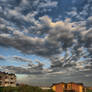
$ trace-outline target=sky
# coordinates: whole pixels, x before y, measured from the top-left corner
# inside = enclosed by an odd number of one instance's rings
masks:
[[[81,82],[85,84],[87,86],[92,86],[92,0],[0,0],[0,71],[12,73],[15,73],[17,77],[17,82],[22,83],[33,85],[42,86],[49,86],[53,84],[53,83],[64,82]]]

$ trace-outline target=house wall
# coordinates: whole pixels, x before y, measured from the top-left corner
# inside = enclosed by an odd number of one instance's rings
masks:
[[[63,92],[64,88],[64,84],[60,84],[56,85],[56,92]]]
[[[12,86],[12,87],[16,86],[16,76],[14,74],[2,73],[0,71],[0,86]]]
[[[55,91],[56,91],[56,86],[52,86],[52,90]]]
[[[83,92],[84,87],[82,86],[84,85],[74,83],[70,83],[66,84],[62,83],[64,84],[61,83],[61,84],[52,85],[54,86],[52,87],[55,92],[72,92],[70,91],[75,92]]]

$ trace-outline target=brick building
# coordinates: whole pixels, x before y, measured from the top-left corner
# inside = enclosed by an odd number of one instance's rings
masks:
[[[16,75],[14,74],[9,74],[4,72],[0,72],[0,86],[3,86],[1,87],[5,86],[4,87],[7,86],[15,87],[16,85]]]
[[[82,85],[84,84],[78,83],[56,83],[58,84],[54,84],[53,83],[52,88],[55,92],[86,92],[86,88]]]

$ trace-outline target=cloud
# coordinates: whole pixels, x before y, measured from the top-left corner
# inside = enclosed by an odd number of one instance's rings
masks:
[[[88,25],[91,25],[92,23],[92,16],[91,16],[89,17],[88,18],[88,23],[87,21]]]
[[[10,62],[11,64],[10,66],[6,65],[8,66],[1,65],[3,64],[0,65],[1,69],[1,71],[6,71],[11,73],[22,74],[34,74],[32,75],[38,74],[42,74],[47,71],[44,70],[44,64],[40,61],[39,60],[33,61],[30,59],[19,56],[14,56],[10,57],[0,56],[0,60],[5,61],[6,59],[9,63],[10,60],[13,60],[17,62],[17,64],[22,64],[18,66],[17,65],[16,66],[14,62]],[[24,61],[25,63],[26,61],[25,65],[22,65]]]
[[[0,60],[6,60],[6,58],[5,57],[0,55]]]
[[[73,10],[73,11],[67,13],[68,15],[72,15],[72,17],[77,16],[78,15],[76,11]]]
[[[85,34],[84,43],[85,41],[85,46],[88,50],[91,55],[92,51],[92,29],[91,29]]]
[[[39,19],[41,20],[43,24],[44,25],[41,25],[46,27],[46,24],[48,28],[51,28],[47,31],[49,31],[47,36],[43,37],[45,38],[34,37],[28,36],[21,34],[21,32],[13,32],[13,36],[10,34],[3,34],[5,33],[0,34],[0,44],[4,46],[14,47],[15,48],[23,52],[23,53],[30,54],[35,54],[40,56],[44,56],[47,57],[52,55],[59,54],[61,52],[62,48],[64,49],[72,45],[73,41],[73,35],[71,31],[73,30],[71,22],[69,25],[69,23],[65,23],[62,21],[52,22],[50,18],[46,16],[43,17]],[[47,18],[47,20],[44,19]],[[41,28],[43,29],[45,27]],[[44,30],[40,30],[43,31],[44,31]],[[67,28],[66,26],[67,24]],[[7,40],[7,44],[6,42]]]
[[[62,59],[60,55],[59,57],[54,58],[56,57],[51,58],[51,65],[49,69],[51,70],[50,73],[56,73],[56,75],[59,71],[59,73],[62,72],[60,73],[64,72],[62,73],[71,72],[72,71],[73,72],[78,70],[75,68],[77,65],[76,63],[78,62],[73,62],[72,59],[69,63],[69,58],[71,57],[68,57],[65,61],[65,58],[63,56]]]
[[[40,14],[40,11],[41,13],[44,9],[47,10],[48,10],[50,8],[51,9],[55,7],[56,7],[58,2],[49,0],[48,1],[44,0],[44,1],[39,0],[33,1],[25,0],[27,1],[23,0],[19,0],[21,1],[16,0],[12,1],[6,0],[8,1],[0,1],[0,15],[1,13],[0,19],[2,19],[3,23],[2,21],[2,25],[5,25],[5,28],[4,28],[7,32],[7,30],[9,31],[11,31],[7,29],[7,27],[11,27],[12,29],[24,31],[24,30],[28,30],[30,26],[35,25],[36,22],[37,24],[37,19],[36,21],[35,16]],[[48,7],[48,6],[50,7],[48,9],[45,7]],[[31,7],[29,6],[32,5]]]
[[[53,2],[49,0],[47,1],[44,3],[44,2],[39,4],[41,5],[39,7],[41,8],[48,7],[46,8],[51,7],[49,8],[53,7],[56,7],[58,3],[59,2],[53,1]],[[47,2],[47,3],[46,4],[46,2]]]
[[[91,81],[90,80],[92,76],[91,72],[92,74],[92,71],[87,71],[77,72],[75,71],[74,73],[70,72],[72,73],[69,72],[61,74],[63,73],[56,73],[58,74],[54,73],[56,74],[43,75],[33,76],[35,75],[30,75],[26,76],[24,80],[26,82],[24,83],[30,84],[42,86],[50,86],[54,83],[63,82],[72,82],[70,81],[76,82],[80,82],[78,83],[84,82],[85,87],[86,86],[88,86],[86,85],[91,86]],[[18,80],[20,81],[22,82],[24,81],[21,81],[23,79]]]
[[[6,71],[10,73],[23,74],[29,74],[29,70],[25,68],[12,66],[2,66],[4,72],[5,71]]]
[[[13,56],[12,58],[17,61],[25,62],[32,63],[32,61],[33,60],[29,59],[23,57],[17,56]]]
[[[37,23],[37,28],[36,30],[37,32],[39,28],[40,30],[39,29],[40,34],[46,34],[45,36],[41,38],[42,37],[33,37],[22,34],[21,36],[21,32],[17,31],[19,32],[13,32],[13,36],[10,34],[8,34],[4,33],[0,34],[0,44],[6,47],[7,46],[9,47],[13,47],[19,50],[24,53],[29,54],[33,54],[38,55],[44,57],[49,57],[49,58],[53,56],[61,54],[62,51],[66,51],[69,49],[67,48],[72,48],[73,53],[75,51],[77,51],[77,53],[75,52],[76,56],[75,54],[71,60],[70,58],[70,61],[75,60],[77,61],[76,58],[78,52],[80,52],[79,48],[80,50],[81,48],[81,52],[82,52],[84,48],[81,42],[81,40],[83,40],[87,42],[89,42],[89,44],[86,44],[90,46],[91,46],[91,40],[87,41],[87,39],[91,39],[89,38],[91,34],[90,29],[88,32],[83,32],[85,31],[79,30],[78,34],[77,31],[75,29],[79,29],[84,26],[82,23],[84,22],[79,23],[82,24],[77,28],[75,25],[75,28],[72,26],[76,23],[72,23],[69,21],[59,21],[53,22],[52,19],[47,16],[44,16],[39,18],[39,23]],[[60,70],[60,67],[64,67],[75,66],[74,64],[70,63],[65,63],[65,64],[60,61],[56,61],[56,63],[54,62],[52,63],[51,68],[53,68],[52,71],[55,71]],[[15,57],[15,59],[20,60],[24,59],[20,57]],[[37,67],[33,67],[35,68],[39,68],[39,66],[35,66]],[[64,62],[69,60],[67,59],[65,59]],[[46,31],[44,31],[45,29],[45,27],[47,27]],[[89,47],[85,45],[85,47],[89,48]],[[35,32],[35,36],[37,35]],[[73,46],[74,44],[75,42],[75,46]],[[4,42],[8,41],[7,42],[7,43]],[[71,51],[69,52],[70,54],[71,52]],[[90,31],[90,34],[87,33],[89,33]],[[82,31],[82,35],[81,33]],[[79,34],[79,38],[78,36]],[[84,45],[84,42],[83,43]]]
[[[65,9],[66,11],[64,12],[63,1],[62,3],[62,7],[60,7],[61,3],[58,2],[60,1],[50,0],[33,0],[35,1],[29,0],[13,0],[15,1],[9,0],[0,0],[0,45],[4,48],[13,48],[20,51],[22,53],[24,53],[28,55],[34,55],[42,57],[48,58],[51,64],[49,67],[43,68],[45,67],[45,63],[43,64],[42,62],[38,61],[33,61],[24,57],[16,56],[10,57],[8,58],[12,58],[17,62],[21,61],[21,63],[26,62],[28,63],[26,67],[20,66],[21,67],[11,66],[3,66],[3,69],[9,71],[9,72],[13,72],[17,74],[25,74],[30,75],[46,74],[46,77],[42,78],[45,79],[48,75],[49,77],[45,80],[49,79],[49,81],[52,77],[52,81],[53,81],[55,77],[52,76],[57,76],[57,79],[61,75],[59,74],[64,74],[64,76],[62,75],[66,81],[67,77],[69,81],[70,78],[74,74],[79,78],[81,78],[80,73],[81,72],[86,72],[88,73],[92,68],[91,59],[88,63],[87,59],[92,58],[92,13],[88,11],[92,11],[91,3],[90,5],[91,0],[86,1],[87,3],[83,2],[86,0],[80,1],[84,4],[82,6],[79,2],[79,5],[75,0],[73,3],[74,5],[70,4],[75,7],[67,9]],[[61,17],[57,22],[55,17],[57,17],[59,12]],[[0,60],[5,60],[7,57],[0,56]],[[54,8],[58,10],[59,7],[59,9],[58,14]],[[80,63],[82,58],[84,63]],[[66,15],[63,16],[63,11]],[[82,8],[78,6],[80,5],[83,7]],[[60,78],[59,78],[59,79],[64,80]],[[62,11],[62,12],[59,11],[63,10]],[[71,76],[67,76],[70,75],[72,75]],[[73,79],[75,79],[74,76]],[[54,12],[55,14],[52,13]],[[78,77],[77,75],[78,72]]]
[[[2,66],[3,71],[6,71],[10,73],[21,74],[25,74],[29,75],[30,74],[34,75],[39,74],[43,74],[44,72],[43,73],[43,68],[42,67],[44,66],[40,65],[35,65],[31,67],[25,67],[27,68],[23,67],[9,66]]]

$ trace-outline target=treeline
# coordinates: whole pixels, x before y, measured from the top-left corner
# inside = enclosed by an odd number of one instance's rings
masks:
[[[42,90],[41,88],[37,87],[30,86],[26,85],[22,86],[14,87],[0,87],[0,92],[54,92],[50,89],[51,90]]]

